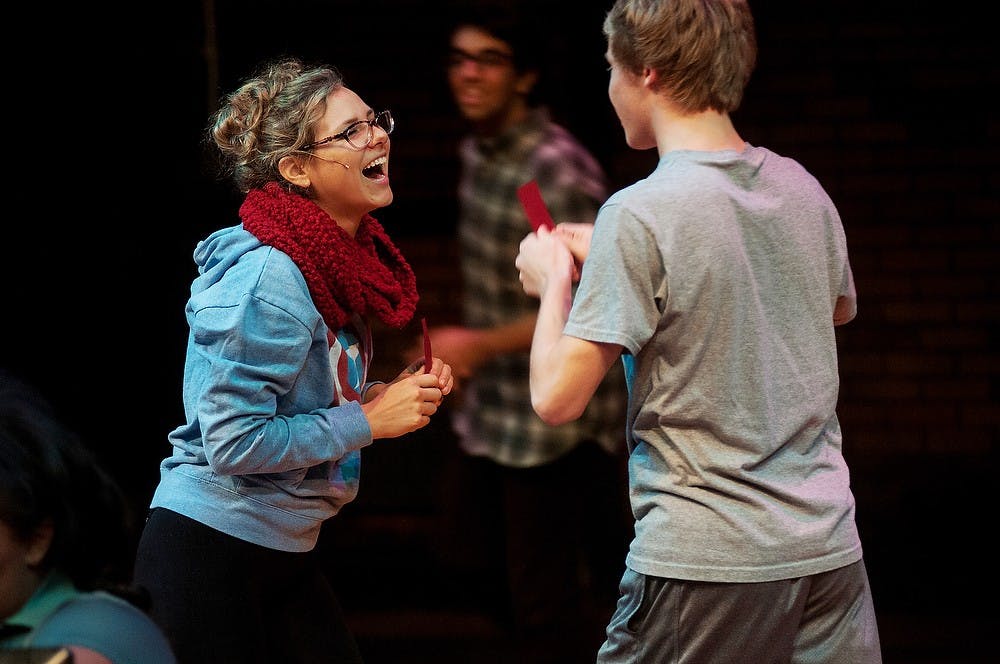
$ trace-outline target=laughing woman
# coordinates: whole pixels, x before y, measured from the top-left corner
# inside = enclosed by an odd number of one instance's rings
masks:
[[[136,557],[135,582],[150,591],[153,615],[167,633],[181,662],[361,662],[360,654],[314,552],[321,526],[357,495],[361,449],[378,439],[395,438],[425,426],[453,385],[451,368],[435,357],[432,367],[410,366],[389,383],[372,381],[367,373],[372,356],[371,318],[398,329],[412,319],[417,300],[414,272],[370,212],[393,202],[389,176],[391,113],[371,109],[331,67],[310,68],[291,58],[269,63],[230,95],[212,119],[209,134],[220,152],[225,171],[245,197],[240,209],[241,224],[215,231],[193,252],[198,271],[186,309],[189,332],[183,387],[185,422],[168,436],[173,452],[164,460]]]

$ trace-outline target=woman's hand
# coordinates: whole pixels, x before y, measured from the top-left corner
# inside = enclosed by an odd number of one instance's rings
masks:
[[[398,437],[426,426],[437,409],[442,397],[442,391],[438,386],[438,377],[432,374],[403,372],[396,380],[386,385],[372,400],[362,404],[362,408],[369,422],[373,439]]]
[[[452,391],[454,383],[451,367],[440,358],[435,357],[429,374],[424,368],[422,360],[404,370],[390,383],[381,387],[372,399],[361,405],[372,431],[373,439],[397,437],[426,426],[441,404],[443,397]]]
[[[438,386],[441,391],[442,396],[450,394],[454,386],[454,379],[453,370],[450,364],[446,363],[442,358],[436,356],[432,358],[433,362],[429,373],[438,377]],[[423,361],[420,368],[426,372],[426,367],[423,366]],[[438,405],[441,404],[439,399]]]

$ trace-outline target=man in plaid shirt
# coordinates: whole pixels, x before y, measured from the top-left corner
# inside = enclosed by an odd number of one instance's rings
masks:
[[[591,662],[603,638],[603,628],[613,609],[631,530],[627,504],[624,463],[625,384],[623,370],[611,371],[581,419],[557,428],[544,424],[532,409],[529,386],[529,352],[538,303],[524,293],[513,265],[522,237],[532,229],[517,196],[518,186],[535,179],[554,221],[592,222],[606,195],[606,178],[598,162],[568,131],[553,122],[546,107],[528,102],[540,74],[534,52],[537,46],[506,2],[493,11],[463,5],[450,36],[447,73],[457,107],[473,131],[460,143],[461,169],[458,228],[463,288],[463,325],[432,329],[435,353],[452,365],[461,402],[451,413],[461,450],[448,502],[456,508],[450,533],[460,539],[455,562],[478,572],[462,589],[486,594],[493,583],[513,631],[517,662]]]

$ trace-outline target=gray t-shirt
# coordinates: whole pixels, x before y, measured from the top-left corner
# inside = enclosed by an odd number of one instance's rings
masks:
[[[590,249],[565,333],[579,338],[622,345],[630,394],[628,415],[630,496],[637,527],[626,564],[635,571],[656,576],[717,582],[760,582],[815,574],[858,561],[862,555],[836,411],[839,383],[833,312],[838,296],[856,300],[844,232],[835,206],[816,179],[794,161],[748,144],[743,152],[674,151],[664,155],[652,175],[614,194],[599,211]]]

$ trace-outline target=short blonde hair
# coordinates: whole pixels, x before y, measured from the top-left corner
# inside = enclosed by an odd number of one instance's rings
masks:
[[[709,110],[728,113],[737,109],[756,63],[757,45],[753,18],[746,0],[617,0],[605,18],[603,29],[610,53],[619,64],[635,74],[648,67],[656,71],[664,92],[685,111],[693,113]]]

